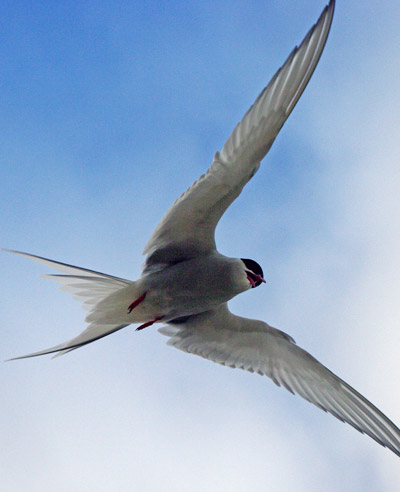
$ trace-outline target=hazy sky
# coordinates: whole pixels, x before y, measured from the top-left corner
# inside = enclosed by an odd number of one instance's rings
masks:
[[[152,1],[34,2],[4,0],[2,4],[0,57],[1,245],[132,279],[140,274],[143,246],[167,207],[209,166],[213,155],[295,45],[301,41],[324,7],[324,0],[161,2]],[[263,267],[268,284],[240,296],[229,304],[234,313],[261,319],[289,333],[303,347],[358,390],[400,426],[400,256],[400,60],[399,1],[338,1],[328,43],[312,80],[257,175],[222,219],[216,235],[220,252],[231,256],[255,258]],[[400,480],[400,459],[370,439],[259,376],[229,369],[167,347],[155,327],[136,333],[132,327],[58,359],[42,358],[6,363],[1,365],[0,446],[0,490],[7,492],[209,491],[397,491]],[[73,298],[36,274],[49,271],[27,259],[1,254],[1,360],[44,348],[71,338],[84,328],[84,312]]]

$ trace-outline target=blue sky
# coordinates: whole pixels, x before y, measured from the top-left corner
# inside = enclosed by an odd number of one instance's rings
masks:
[[[0,147],[1,245],[132,279],[140,274],[143,246],[167,207],[208,167],[213,156],[265,84],[319,16],[325,2],[205,1],[200,3],[168,2],[2,2]],[[217,230],[218,249],[226,255],[255,258],[263,267],[268,283],[229,303],[235,313],[264,320],[292,335],[299,344],[367,397],[399,425],[400,277],[400,237],[399,158],[400,112],[399,3],[394,1],[338,2],[330,36],[317,71],[256,176],[225,215]],[[256,375],[234,371],[166,347],[165,340],[153,327],[138,333],[129,328],[56,360],[42,358],[3,364],[0,375],[3,398],[0,408],[0,489],[7,491],[179,491],[308,490],[396,491],[400,478],[398,458],[368,438]],[[4,253],[0,264],[2,359],[45,348],[74,336],[85,327],[79,303],[36,274],[47,272],[40,265]]]

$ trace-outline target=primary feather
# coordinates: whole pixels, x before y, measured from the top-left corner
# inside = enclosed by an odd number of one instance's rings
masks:
[[[181,350],[233,368],[238,368],[267,376],[276,384],[285,387],[289,392],[297,394],[340,420],[349,424],[359,431],[368,435],[376,441],[400,456],[400,429],[368,400],[320,363],[310,354],[296,345],[293,339],[285,333],[270,326],[264,322],[233,315],[225,304],[214,310],[189,317],[182,323],[169,325],[158,330],[170,338],[167,344]]]
[[[144,268],[145,272],[162,265],[184,260],[215,250],[215,228],[224,212],[239,195],[246,184],[255,174],[262,160],[272,145],[281,128],[287,119],[304,90],[313,73],[324,48],[329,33],[334,11],[334,1],[331,1],[322,13],[316,24],[311,28],[299,47],[295,48],[235,128],[220,152],[216,152],[211,166],[167,211],[146,244],[144,251],[147,256]]]

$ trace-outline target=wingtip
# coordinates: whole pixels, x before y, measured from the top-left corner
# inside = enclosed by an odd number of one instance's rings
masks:
[[[335,0],[330,0],[329,3],[326,8],[327,10],[332,12],[331,16],[332,14],[332,17],[335,9]]]

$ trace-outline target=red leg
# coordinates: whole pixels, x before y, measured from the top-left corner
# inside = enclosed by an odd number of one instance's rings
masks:
[[[164,316],[160,316],[151,321],[145,323],[139,326],[136,330],[137,331],[141,330],[149,326],[150,326],[156,322],[162,319],[163,317]]]
[[[131,303],[131,304],[128,308],[128,314],[130,314],[132,310],[136,307],[142,302],[143,302],[146,296],[146,293],[145,293],[141,295],[141,296]]]

